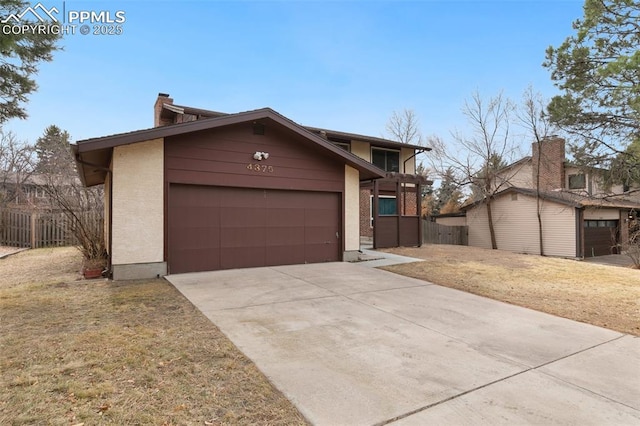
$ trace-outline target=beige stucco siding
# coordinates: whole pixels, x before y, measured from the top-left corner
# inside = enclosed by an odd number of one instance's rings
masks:
[[[584,214],[584,220],[620,220],[620,209],[602,208],[586,208]]]
[[[513,198],[511,193],[492,201],[493,220],[498,249],[521,253],[540,254],[536,198],[519,194]],[[575,208],[547,201],[542,203],[543,241],[545,255],[567,257],[576,257],[576,237]],[[469,245],[478,247],[491,248],[491,242],[485,204],[470,209],[467,213],[467,224],[469,228]]]
[[[164,175],[164,147],[162,139],[152,140],[114,148],[112,170],[113,170],[112,195],[113,214],[112,219],[112,261],[113,265],[162,262],[164,249]]]
[[[371,163],[371,152],[369,143],[355,140],[351,140],[351,153]]]
[[[345,190],[344,194],[345,202],[345,251],[360,250],[360,235],[359,228],[360,220],[359,216],[360,202],[359,172],[355,169],[345,164]]]
[[[401,148],[400,161],[400,172],[408,174],[415,174],[415,164],[416,160],[414,155],[415,151],[413,148]]]

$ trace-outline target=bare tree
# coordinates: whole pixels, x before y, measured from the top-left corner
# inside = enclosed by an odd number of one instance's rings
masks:
[[[470,128],[470,134],[466,135],[457,132],[452,134],[452,143],[448,145],[440,138],[434,136],[429,142],[433,149],[431,157],[433,167],[442,177],[447,169],[451,170],[459,187],[472,187],[478,202],[482,203],[486,208],[492,248],[498,249],[492,211],[492,202],[495,194],[506,188],[514,172],[502,170],[506,161],[511,160],[516,150],[510,132],[513,104],[501,94],[485,100],[476,91],[469,100],[465,101],[462,111]]]
[[[405,109],[401,112],[393,111],[393,112],[386,125],[386,130],[389,135],[398,141],[403,143],[417,145],[421,145],[423,140],[419,127],[419,121],[414,111],[410,109]]]
[[[0,207],[5,207],[10,204],[16,202],[18,198],[22,195],[24,185],[33,172],[33,168],[32,161],[34,150],[33,146],[23,142],[18,141],[16,136],[11,132],[4,133],[0,129]]]
[[[52,209],[63,213],[70,225],[70,232],[79,245],[79,249],[85,260],[85,267],[106,267],[107,253],[104,232],[104,191],[102,186],[90,188],[85,188],[79,180],[69,143],[69,134],[55,126],[48,126],[43,136],[39,138],[36,144],[38,148],[38,161],[36,167],[44,181],[42,187],[48,197]]]
[[[518,107],[516,111],[517,122],[525,129],[526,138],[531,138],[535,141],[534,150],[537,150],[532,157],[535,180],[533,183],[536,194],[538,229],[540,254],[544,257],[543,228],[542,212],[543,202],[541,195],[541,185],[540,178],[542,165],[550,159],[544,158],[544,151],[541,150],[541,143],[552,134],[553,127],[545,111],[548,101],[543,98],[540,94],[535,92],[530,85],[525,91],[523,95],[522,102]]]
[[[106,266],[107,253],[104,232],[104,192],[102,186],[90,188],[85,188],[76,176],[70,176],[66,174],[60,174],[46,173],[43,187],[51,203],[52,208],[63,213],[70,224],[69,231],[78,243],[78,247],[85,260],[85,266],[90,263],[92,267],[98,266],[102,267]]]
[[[640,222],[637,217],[630,223],[629,238],[628,242],[623,243],[623,249],[627,255],[631,258],[636,269],[640,269]]]

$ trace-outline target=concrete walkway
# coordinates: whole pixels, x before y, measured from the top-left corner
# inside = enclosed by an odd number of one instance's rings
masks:
[[[356,264],[328,263],[185,274],[166,277],[227,335],[296,406],[315,425],[535,424],[640,425],[640,338],[560,318]]]
[[[360,257],[361,261],[357,263],[363,266],[374,268],[384,266],[388,266],[406,263],[423,262],[424,259],[408,257],[369,249],[362,248],[360,251],[362,253]]]
[[[626,267],[630,267],[633,263],[630,257],[626,255],[618,254],[614,254],[610,255],[599,256],[586,258],[584,260],[585,262],[616,266]]]

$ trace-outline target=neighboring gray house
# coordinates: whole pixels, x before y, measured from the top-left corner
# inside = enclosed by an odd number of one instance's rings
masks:
[[[521,253],[540,254],[540,241],[538,221],[538,201],[534,183],[539,179],[536,173],[537,155],[542,157],[540,172],[540,209],[544,255],[577,258],[605,255],[619,252],[621,243],[628,240],[630,219],[636,216],[640,210],[640,200],[634,198],[632,193],[621,186],[607,188],[602,185],[597,169],[586,171],[565,162],[565,140],[554,137],[533,144],[533,156],[524,158],[504,168],[499,178],[499,188],[491,203],[495,234],[498,249]],[[485,201],[481,200],[462,207],[466,214],[466,223],[469,228],[469,246],[492,248]]]

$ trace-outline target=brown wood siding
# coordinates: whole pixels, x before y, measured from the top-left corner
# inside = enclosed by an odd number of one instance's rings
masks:
[[[341,260],[341,193],[219,187],[211,186],[170,184],[169,193],[169,272],[174,273],[304,263],[314,263]]]
[[[272,124],[266,125],[264,135],[254,135],[252,123],[241,123],[235,125],[177,136],[165,138],[166,180],[171,183],[179,183],[273,189],[289,189],[313,191],[342,192],[344,187],[344,165],[327,156],[319,147],[301,136]],[[253,160],[253,155],[256,151],[269,153],[269,158],[262,161]]]
[[[419,217],[411,217],[392,215],[394,216],[378,216],[378,223],[374,226],[374,230],[376,238],[376,248],[405,247],[411,247],[420,246]]]
[[[420,246],[421,242],[420,241],[419,223],[421,219],[417,216],[413,217],[407,217],[399,216],[399,245],[405,247],[413,247]]]
[[[376,248],[384,248],[397,247],[399,246],[398,225],[398,216],[379,216],[377,221],[374,225],[374,229],[376,245]]]

